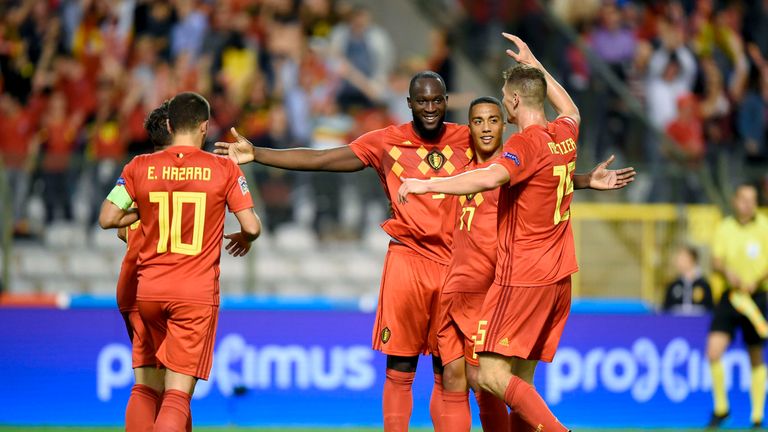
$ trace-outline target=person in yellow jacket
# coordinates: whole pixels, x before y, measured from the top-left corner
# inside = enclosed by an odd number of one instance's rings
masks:
[[[750,396],[752,405],[751,420],[755,427],[761,427],[764,414],[767,372],[763,354],[768,328],[765,317],[768,306],[768,294],[766,290],[768,278],[768,218],[757,213],[757,188],[748,184],[742,184],[736,189],[732,202],[734,214],[722,221],[715,234],[712,251],[714,271],[720,274],[726,282],[726,289],[714,311],[713,319],[707,341],[707,355],[711,366],[714,409],[709,428],[718,428],[730,413],[725,383],[725,372],[721,359],[732,340],[736,329],[740,327],[748,349],[752,368]]]

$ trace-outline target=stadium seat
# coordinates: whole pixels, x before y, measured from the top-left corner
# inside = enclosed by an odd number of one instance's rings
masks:
[[[44,236],[44,241],[46,246],[54,248],[70,248],[74,246],[85,246],[87,241],[87,233],[85,229],[79,225],[68,223],[54,223],[46,229]]]
[[[16,249],[20,263],[19,267],[21,276],[36,276],[60,275],[65,272],[65,267],[62,254],[40,247],[25,247]]]
[[[310,229],[303,227],[298,224],[286,224],[279,227],[275,233],[275,247],[283,251],[290,252],[308,252],[316,249],[317,245],[317,240],[314,233]]]
[[[68,271],[70,275],[81,280],[87,280],[91,278],[100,278],[113,280],[115,284],[119,274],[121,261],[114,262],[111,254],[104,254],[88,249],[83,249],[76,252],[68,254]]]

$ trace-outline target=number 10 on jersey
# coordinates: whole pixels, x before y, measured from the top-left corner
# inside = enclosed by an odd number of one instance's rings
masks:
[[[198,255],[202,250],[203,236],[205,224],[206,192],[180,192],[150,192],[149,201],[158,205],[159,238],[157,246],[157,254],[166,253],[168,249],[168,244],[170,236],[170,252],[187,255]],[[184,204],[194,205],[192,243],[184,243],[181,238],[182,228],[182,217]],[[170,203],[173,203],[173,216],[171,221],[170,212]]]

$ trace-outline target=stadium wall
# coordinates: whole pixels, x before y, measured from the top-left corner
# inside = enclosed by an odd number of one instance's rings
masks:
[[[351,307],[291,308],[277,306],[256,308],[224,307],[221,314],[211,380],[199,384],[193,400],[194,422],[198,425],[286,426],[291,425],[380,425],[380,396],[383,383],[384,357],[369,349],[373,315]],[[711,409],[710,378],[703,348],[709,317],[658,316],[641,308],[614,303],[608,307],[593,302],[575,306],[554,364],[540,367],[535,383],[557,415],[568,425],[583,427],[695,427],[705,424]],[[122,320],[115,309],[93,307],[63,310],[52,308],[0,308],[0,383],[0,425],[120,425],[132,382],[130,350]],[[724,356],[734,426],[748,426],[749,359],[740,341]],[[430,363],[424,359],[415,383],[413,425],[429,425],[428,403],[432,381]]]

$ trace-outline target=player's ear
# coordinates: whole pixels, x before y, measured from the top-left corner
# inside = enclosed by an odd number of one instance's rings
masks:
[[[410,97],[406,97],[407,103],[409,109],[413,109],[411,101],[411,98]]]
[[[200,131],[203,135],[207,134],[208,129],[209,125],[209,120],[205,120],[207,121],[202,122],[200,126]]]

